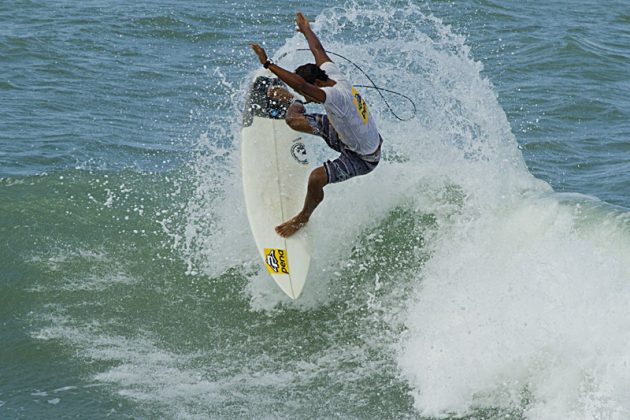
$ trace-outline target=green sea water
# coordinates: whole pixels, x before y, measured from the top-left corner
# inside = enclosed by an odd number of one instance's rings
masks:
[[[544,5],[509,1],[425,2],[338,2],[304,5],[297,2],[158,2],[131,4],[102,0],[79,2],[10,1],[0,5],[0,286],[0,418],[441,418],[494,419],[629,418],[630,252],[630,102],[630,10],[624,2],[561,1]],[[290,69],[310,59],[293,22],[296,9],[305,12],[327,48],[352,59],[380,85],[413,97],[419,113],[407,123],[396,120],[375,91],[363,92],[384,138],[384,159],[373,174],[326,188],[326,199],[310,222],[314,233],[313,265],[301,299],[292,302],[277,289],[259,262],[243,206],[239,161],[241,113],[250,73],[259,67],[246,42],[263,42],[269,53]],[[314,138],[310,149],[318,163],[335,156]],[[368,83],[354,66],[339,63],[357,85]],[[401,116],[410,115],[409,105],[384,94]]]

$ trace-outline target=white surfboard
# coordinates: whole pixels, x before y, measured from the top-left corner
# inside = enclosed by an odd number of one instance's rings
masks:
[[[305,284],[310,263],[311,247],[308,225],[289,238],[284,238],[275,233],[275,227],[298,214],[304,203],[310,171],[304,139],[305,135],[290,128],[284,121],[286,109],[266,96],[267,88],[273,85],[284,85],[270,71],[258,71],[255,76],[245,106],[241,143],[241,164],[246,207],[250,226],[264,266],[278,286],[292,299],[298,298]]]

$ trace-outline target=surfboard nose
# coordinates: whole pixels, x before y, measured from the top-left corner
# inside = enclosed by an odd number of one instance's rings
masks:
[[[269,97],[267,93],[269,88],[273,86],[285,86],[283,82],[276,78],[262,75],[256,77],[250,88],[245,104],[243,119],[243,126],[247,127],[252,124],[254,116],[263,118],[276,119],[284,119],[287,111],[287,106]]]

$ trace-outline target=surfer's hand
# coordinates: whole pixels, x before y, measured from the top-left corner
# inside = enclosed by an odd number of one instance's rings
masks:
[[[304,31],[310,27],[309,23],[307,19],[301,12],[297,12],[296,15],[296,20],[297,30],[300,32],[304,33]]]
[[[268,58],[266,53],[264,49],[259,45],[255,43],[251,43],[250,45],[251,47],[258,57],[261,64],[265,64],[266,61],[267,63]]]
[[[289,103],[294,99],[294,96],[284,88],[280,86],[271,86],[267,91],[267,95],[272,99],[280,102]]]

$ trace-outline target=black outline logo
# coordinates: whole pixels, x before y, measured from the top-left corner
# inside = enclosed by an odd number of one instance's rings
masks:
[[[277,273],[279,268],[279,263],[275,253],[275,249],[271,249],[269,253],[266,256],[266,263],[273,271]]]
[[[296,141],[291,147],[291,154],[296,161],[304,165],[308,164],[308,160],[307,155],[305,144],[300,141]],[[300,140],[301,138],[295,139]]]

